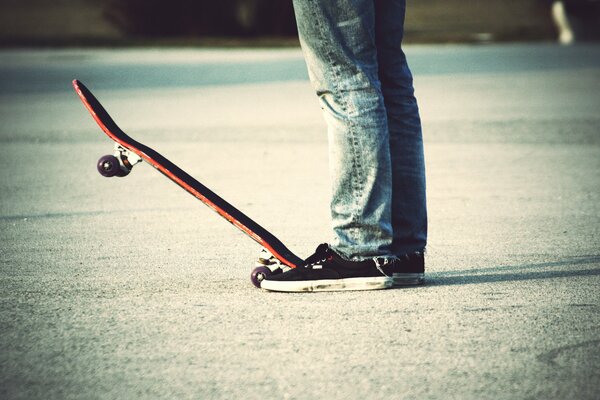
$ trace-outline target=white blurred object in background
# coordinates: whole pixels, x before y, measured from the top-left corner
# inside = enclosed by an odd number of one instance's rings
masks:
[[[559,32],[559,42],[566,45],[583,41],[600,41],[600,0],[559,0],[552,3],[552,16]]]

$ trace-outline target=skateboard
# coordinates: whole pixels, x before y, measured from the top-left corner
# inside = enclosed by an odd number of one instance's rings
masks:
[[[181,169],[158,152],[132,138],[119,128],[101,104],[86,86],[78,80],[73,80],[73,86],[79,97],[94,119],[107,136],[115,142],[115,150],[113,155],[105,155],[98,160],[97,167],[99,173],[106,177],[122,177],[127,176],[135,165],[143,161],[153,167],[179,186],[202,202],[263,247],[257,266],[252,270],[251,281],[256,287],[260,287],[261,281],[270,275],[281,271],[280,266],[294,268],[301,265],[303,260],[290,251],[283,243],[272,234],[253,220]]]

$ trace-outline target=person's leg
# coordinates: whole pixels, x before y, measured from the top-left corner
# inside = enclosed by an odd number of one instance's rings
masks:
[[[401,47],[403,36],[406,0],[375,0],[375,12],[376,44],[378,56],[379,76],[387,114],[391,155],[392,175],[392,222],[393,236],[392,253],[400,258],[418,252],[424,252],[427,240],[427,219],[425,185],[425,171],[422,133],[418,107],[414,92],[412,75]]]
[[[373,0],[294,0],[299,35],[312,83],[320,100],[328,128],[330,175],[332,186],[331,215],[334,234],[334,240],[331,247],[344,258],[351,260],[362,260],[374,257],[391,255],[391,247],[393,235],[391,221],[392,185],[390,152],[386,111],[384,106],[378,74],[377,55],[375,44],[375,12]]]
[[[390,26],[384,30],[375,29],[382,17],[375,12],[376,0],[333,0],[326,2],[315,0],[294,0],[300,37],[311,80],[319,96],[328,126],[330,150],[330,163],[333,192],[331,207],[335,235],[334,246],[322,245],[297,268],[269,276],[260,284],[263,289],[278,291],[368,290],[423,283],[424,266],[422,252],[426,237],[423,153],[419,117],[412,89],[412,80],[398,40],[395,53],[391,43],[381,39],[380,35],[389,29],[392,34],[401,36],[403,13],[390,15],[384,22]],[[382,56],[378,56],[376,42],[382,49]],[[393,111],[387,112],[385,103],[389,103]],[[399,8],[389,7],[390,12],[398,12]],[[387,82],[382,90],[380,77]],[[388,130],[388,121],[393,132],[392,138]],[[378,57],[387,68],[378,65]],[[398,231],[392,230],[392,218]],[[377,10],[386,9],[378,2]],[[401,25],[390,23],[395,18]],[[401,71],[386,71],[399,67]],[[402,56],[400,64],[397,51]]]

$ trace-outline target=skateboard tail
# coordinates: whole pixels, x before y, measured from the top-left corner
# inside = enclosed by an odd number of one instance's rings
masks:
[[[200,200],[218,214],[265,248],[285,265],[294,268],[300,265],[303,261],[289,250],[275,237],[255,222],[168,160],[152,149],[137,142],[120,129],[107,112],[89,90],[79,81],[75,79],[72,83],[79,97],[90,114],[105,134],[118,144],[135,153],[152,166],[179,186]],[[253,230],[247,225],[254,226]]]

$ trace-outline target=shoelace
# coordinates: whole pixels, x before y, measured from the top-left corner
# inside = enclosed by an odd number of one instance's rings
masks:
[[[313,254],[307,258],[302,266],[304,268],[311,268],[316,265],[320,265],[328,260],[330,256],[330,251],[329,246],[325,243],[318,246],[314,254]]]
[[[394,262],[389,260],[390,259],[374,257],[373,260],[377,269],[381,272],[384,276],[389,278],[390,276],[387,275],[384,271],[382,267],[392,262]]]

